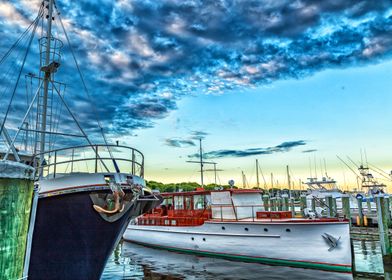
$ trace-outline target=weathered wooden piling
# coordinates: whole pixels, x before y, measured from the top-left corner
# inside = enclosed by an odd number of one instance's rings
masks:
[[[370,216],[368,215],[372,212],[371,205],[370,196],[368,196],[367,198],[366,196],[367,210],[367,215]]]
[[[316,205],[316,199],[318,198],[314,197],[313,197],[311,201],[311,208],[315,213]]]
[[[388,225],[389,228],[391,225],[391,220],[390,203],[390,199],[389,195],[385,195],[384,193],[384,200],[385,214],[387,219]]]
[[[296,213],[295,212],[295,202],[294,198],[290,198],[290,208],[292,215],[292,217],[294,217]]]
[[[300,197],[300,207],[302,216],[306,216],[305,215],[304,211],[307,206],[306,201],[306,195],[303,195],[303,193]]]
[[[330,196],[325,196],[325,202],[327,206],[327,217],[332,217],[334,216],[333,207],[333,197],[329,195]]]
[[[276,201],[277,203],[276,202],[277,207],[277,211],[282,211],[282,198],[281,197],[277,197]]]
[[[337,217],[338,213],[338,206],[336,202],[336,197],[332,197],[332,215],[333,217]]]
[[[352,222],[351,217],[350,200],[350,196],[346,194],[345,194],[343,195],[342,196],[342,200],[343,214],[346,219],[349,219],[350,226],[351,228]]]
[[[271,211],[276,211],[276,197],[271,197],[270,200],[270,205]]]
[[[385,198],[383,194],[380,194],[375,196],[377,211],[378,226],[380,238],[381,250],[383,255],[384,269],[387,271],[391,271],[392,265],[392,250],[389,237],[388,218],[389,208],[386,208]]]
[[[358,211],[358,218],[359,222],[358,226],[363,226],[363,216],[362,201],[362,197],[357,197]]]
[[[283,194],[282,197],[282,210],[284,211],[288,211],[289,209],[289,196],[287,194]]]
[[[269,211],[270,209],[270,202],[269,195],[266,195],[266,194],[262,196],[263,203],[264,207],[264,211]]]

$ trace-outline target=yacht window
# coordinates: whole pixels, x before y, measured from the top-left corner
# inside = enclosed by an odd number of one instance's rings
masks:
[[[182,196],[174,196],[174,206],[176,210],[180,210],[184,209],[184,200]]]

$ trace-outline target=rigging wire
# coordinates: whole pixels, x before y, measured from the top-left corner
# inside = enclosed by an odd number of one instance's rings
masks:
[[[10,101],[7,108],[3,121],[0,128],[0,136],[4,128],[5,123],[8,117],[8,115],[10,111],[11,105],[15,96],[15,95],[19,82],[27,57],[28,56],[31,44],[35,35],[35,32],[39,22],[40,21],[36,20],[34,22],[34,27],[31,34],[27,48],[24,56],[20,70],[17,78],[16,83],[13,90]],[[38,17],[36,18],[40,18],[42,16],[40,13],[42,9],[42,7],[41,6]]]
[[[43,7],[43,3],[40,8],[37,16],[31,23],[28,27],[19,37],[11,47],[3,56],[0,60],[0,65],[6,60],[14,49],[18,46],[20,42],[26,34],[28,34],[29,31],[31,27],[37,23],[42,16]]]
[[[97,110],[92,101],[92,99],[87,87],[83,76],[78,63],[67,33],[65,28],[61,17],[59,9],[56,4],[55,6],[60,23],[64,32],[65,37],[71,52],[74,61],[81,80],[85,91],[88,98],[92,106],[96,120],[98,125],[105,144],[108,148],[109,154],[115,166],[117,172],[119,171],[111,151],[108,146],[108,142],[105,134],[103,128],[99,119]]]

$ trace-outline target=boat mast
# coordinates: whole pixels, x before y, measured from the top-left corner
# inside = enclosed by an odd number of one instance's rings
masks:
[[[291,180],[289,171],[289,167],[287,164],[286,168],[287,174],[288,186],[289,192],[289,196],[291,199]]]
[[[218,163],[213,163],[214,167],[214,177],[215,187],[217,184],[217,173],[216,164]]]
[[[260,186],[259,181],[259,170],[258,163],[258,159],[256,159],[256,174],[257,184],[257,188],[261,187]]]
[[[40,130],[41,131],[40,140],[40,149],[39,153],[42,155],[42,159],[40,159],[40,167],[42,166],[45,149],[46,133],[47,113],[48,95],[48,91],[50,79],[51,71],[45,69],[45,74],[43,82],[43,90],[42,117],[42,122]],[[47,21],[48,19],[47,30],[47,36],[45,58],[45,66],[49,66],[50,62],[51,35],[52,28],[53,12],[53,0],[45,0],[49,2],[47,7],[48,9],[48,14]],[[40,175],[42,175],[42,167],[41,169]]]
[[[202,148],[202,140],[200,137],[199,141],[200,139],[200,164],[201,180],[201,187],[204,187],[203,176],[203,163]]]

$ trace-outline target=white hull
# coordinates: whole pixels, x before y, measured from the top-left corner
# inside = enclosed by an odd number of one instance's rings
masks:
[[[284,222],[256,222],[206,222],[203,226],[188,227],[129,225],[124,235],[124,240],[166,249],[212,256],[218,256],[247,261],[252,261],[273,264],[277,264],[338,271],[351,271],[351,251],[349,229],[348,223],[338,222],[330,222],[318,223],[306,222],[302,223]],[[325,232],[337,238],[340,237],[339,244],[336,248],[329,250],[329,246],[322,236]]]

